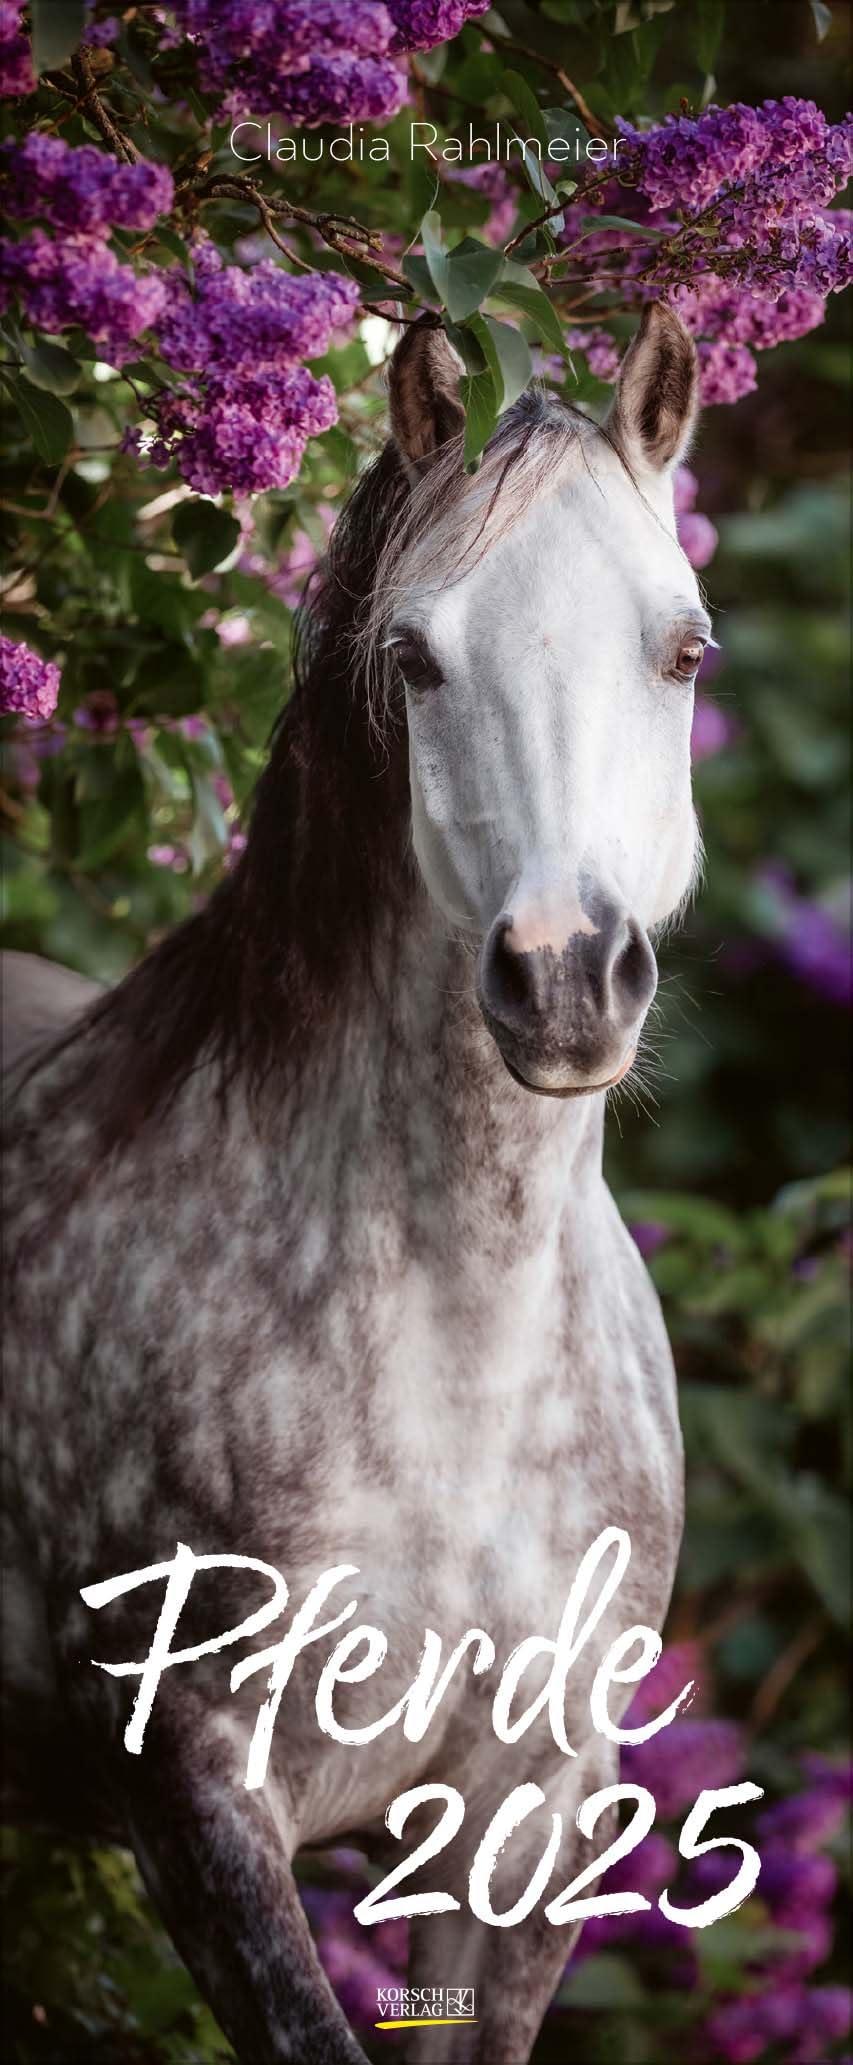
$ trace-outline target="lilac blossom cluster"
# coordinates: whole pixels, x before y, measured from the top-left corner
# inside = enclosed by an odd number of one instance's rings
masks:
[[[408,93],[403,59],[408,52],[428,50],[458,33],[466,20],[484,12],[491,0],[383,0],[286,0],[184,0],[179,11],[190,34],[197,39],[202,82],[228,112],[276,115],[298,126],[390,119],[401,107]]]
[[[753,1992],[720,2002],[703,2025],[701,2053],[719,2065],[749,2065],[783,2043],[785,2065],[824,2065],[829,2046],[849,2034],[853,1996],[846,1987],[810,1985],[810,1977],[831,1953],[833,1937],[831,1910],[838,1886],[838,1868],[824,1850],[842,1828],[853,1790],[853,1769],[814,1755],[801,1758],[804,1789],[759,1813],[753,1833],[763,1863],[756,1894],[779,1936],[778,1946],[763,1948],[748,1972]],[[679,1718],[660,1736],[622,1752],[621,1778],[645,1785],[654,1794],[660,1819],[678,1819],[703,1789],[728,1785],[745,1776],[745,1740],[738,1726],[726,1721]],[[625,1941],[641,1953],[666,1954],[668,1980],[673,1988],[694,1986],[700,1976],[694,1939],[655,1907],[639,1915],[595,1919],[586,1925],[575,1955],[576,1961]],[[668,1704],[689,1677],[704,1691],[701,1653],[694,1643],[673,1644],[638,1690],[622,1725],[640,1726]],[[654,1903],[663,1887],[674,1887],[679,1866],[676,1852],[666,1836],[655,1830],[628,1859],[607,1872],[601,1886],[608,1891],[638,1890]],[[687,1907],[721,1891],[732,1878],[732,1859],[718,1852],[697,1860],[672,1896]]]
[[[166,306],[167,286],[162,273],[138,271],[120,259],[107,241],[113,228],[148,231],[173,203],[173,180],[167,168],[142,159],[122,164],[94,146],[71,147],[60,139],[33,131],[22,144],[6,147],[4,193],[9,215],[26,219],[40,217],[58,236],[38,226],[22,238],[0,242],[0,303],[17,293],[29,321],[50,334],[80,326],[110,361],[120,364],[133,350],[136,338],[156,323]]]
[[[173,178],[167,167],[140,158],[130,163],[120,162],[95,146],[72,147],[59,137],[32,130],[21,144],[7,144],[3,151],[5,175],[4,200],[8,213],[21,219],[37,218],[57,228],[91,236],[107,237],[114,227],[144,231],[152,228],[160,215],[171,210],[174,196]]]
[[[0,98],[20,97],[34,91],[36,82],[32,66],[30,46],[22,27],[23,0],[0,0]]]
[[[28,238],[0,243],[0,304],[5,304],[11,293],[18,293],[29,322],[52,335],[80,325],[109,363],[120,364],[134,353],[136,339],[159,320],[167,301],[167,285],[161,272],[140,273],[120,261],[107,243],[95,238],[71,235],[55,243],[42,229],[35,229]]]
[[[756,385],[755,352],[806,333],[823,320],[825,298],[853,280],[853,243],[850,212],[830,208],[853,172],[853,116],[831,125],[813,102],[788,96],[756,106],[710,107],[697,117],[673,116],[645,131],[620,120],[620,132],[630,148],[619,160],[621,185],[615,191],[621,211],[629,206],[640,227],[649,226],[648,240],[609,228],[590,234],[584,196],[568,210],[563,242],[579,252],[604,289],[617,285],[630,303],[667,294],[698,341],[705,403],[734,402]]]
[[[610,333],[601,327],[591,326],[587,328],[575,327],[567,331],[565,341],[569,352],[580,352],[585,357],[590,373],[602,381],[614,383],[618,376],[620,357],[618,347]]]
[[[5,714],[17,714],[34,721],[43,722],[52,717],[56,707],[60,683],[60,668],[56,663],[44,659],[25,644],[16,642],[0,633],[0,710]]]
[[[781,862],[768,862],[760,871],[759,882],[772,916],[772,945],[777,957],[798,979],[833,1003],[849,1007],[853,1002],[853,949],[849,929],[831,910],[798,892],[791,871]]]
[[[195,282],[193,289],[182,275],[170,275],[173,290],[157,336],[161,357],[182,376],[180,386],[162,393],[150,404],[158,433],[148,452],[154,464],[165,464],[174,456],[187,483],[205,493],[229,489],[245,495],[265,488],[285,488],[298,472],[308,438],[330,428],[338,418],[332,381],[314,377],[300,360],[325,353],[333,336],[351,323],[359,301],[359,286],[347,277],[331,273],[288,274],[272,260],[264,260],[249,270],[225,265],[213,244],[200,239],[194,248]],[[132,433],[130,442],[138,448],[140,433]]]
[[[853,1766],[837,1766],[816,1754],[802,1758],[805,1789],[763,1811],[756,1821],[756,1839],[763,1860],[758,1894],[774,1925],[785,1934],[778,1949],[765,1954],[754,1966],[755,1991],[722,2002],[710,2016],[705,2031],[710,2055],[722,2065],[750,2065],[783,2043],[786,2065],[824,2065],[830,2046],[848,2036],[853,2018],[853,1995],[845,1985],[811,1986],[805,1982],[830,1954],[833,1934],[830,1910],[838,1887],[838,1868],[824,1849],[842,1829],[853,1793]],[[706,1858],[696,1867],[709,1892],[720,1869],[713,1858]]]

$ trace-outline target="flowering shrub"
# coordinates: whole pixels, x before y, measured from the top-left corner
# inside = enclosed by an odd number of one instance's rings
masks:
[[[794,2065],[850,2059],[849,2002],[832,1927],[845,1887],[839,1634],[846,1614],[841,1435],[848,1252],[841,1181],[820,1175],[844,1154],[839,1082],[851,964],[845,923],[843,505],[832,479],[841,367],[836,293],[850,278],[850,124],[837,100],[839,28],[818,46],[810,10],[740,10],[718,57],[720,0],[656,7],[576,0],[492,10],[477,0],[183,0],[173,5],[0,3],[0,88],[8,97],[0,156],[6,231],[0,250],[0,395],[8,466],[0,671],[8,940],[112,980],[203,897],[242,848],[244,813],[286,685],[295,610],[356,471],[386,434],[382,371],[397,315],[443,320],[464,363],[467,463],[473,467],[518,377],[534,372],[571,404],[603,414],[642,302],[668,296],[698,340],[707,403],[699,443],[675,484],[679,542],[710,587],[722,651],[707,651],[694,711],[693,754],[709,881],[680,945],[667,946],[662,1021],[630,1082],[642,1106],[666,1103],[660,1128],[620,1108],[610,1129],[610,1174],[662,1296],[678,1360],[688,1465],[687,1531],[664,1670],[702,1682],[695,1706],[661,1739],[625,1753],[624,1772],[657,1793],[660,1820],[617,1882],[693,1900],[712,1890],[708,1860],[687,1872],[676,1852],[682,1804],[746,1772],[766,1788],[751,1831],[765,1861],[757,1893],[725,1926],[692,1934],[653,1911],[588,1927],[541,2036],[536,2065],[738,2060]],[[215,2065],[223,2044],[121,1858],[17,1836],[10,1845],[10,2027],[18,2059]],[[369,2047],[376,1988],[403,1973],[405,1931],[352,1923],[367,1866],[342,1852],[304,1870],[304,1897],[327,1970]],[[529,145],[467,161],[468,125]],[[435,131],[436,153],[409,155],[409,119]],[[246,163],[229,146],[232,122],[257,122]],[[62,48],[58,20],[85,22],[85,44]],[[33,1959],[34,1934],[55,1945],[49,1970]],[[352,158],[329,146],[353,122]]]
[[[53,662],[46,661],[22,643],[17,643],[0,633],[0,711],[7,713],[21,713],[25,718],[46,720],[52,716],[57,704],[60,675],[59,667]]]
[[[396,60],[403,53],[428,50],[457,34],[467,19],[485,13],[489,0],[366,0],[277,0],[263,6],[252,0],[184,0],[177,13],[185,15],[187,28],[199,41],[201,78],[226,112],[274,113],[290,122],[307,125],[386,120],[396,114],[406,98],[406,73]]]

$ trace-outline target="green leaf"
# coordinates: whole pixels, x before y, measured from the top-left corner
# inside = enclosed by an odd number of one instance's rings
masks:
[[[402,260],[401,271],[420,299],[430,302],[436,299],[436,291],[430,269],[424,257],[417,253],[408,253]]]
[[[139,769],[135,762],[116,774],[107,794],[91,803],[81,805],[79,814],[81,845],[77,857],[77,865],[83,869],[98,868],[128,836],[138,815],[144,812],[144,783]]]
[[[466,470],[473,473],[477,470],[484,449],[497,424],[499,409],[499,399],[491,371],[487,367],[483,372],[464,377],[461,383],[461,392],[465,410],[465,428],[463,456]]]
[[[538,152],[533,150],[525,137],[515,132],[517,140],[522,147],[524,169],[530,186],[548,208],[556,204],[558,197],[543,168],[543,161],[549,154],[549,134],[545,116],[527,82],[517,72],[509,71],[504,74],[503,83],[506,93],[527,127],[529,134],[539,145]],[[556,232],[562,229],[565,220],[561,214],[553,216],[553,226]]]
[[[566,142],[572,146],[570,158],[566,161],[558,159],[554,162],[567,162],[577,164],[585,161],[585,147],[589,139],[589,132],[579,117],[563,108],[548,107],[544,112],[544,116],[550,147],[557,141]]]
[[[437,213],[431,209],[424,217],[420,227],[420,235],[423,243],[426,262],[432,282],[442,304],[446,305],[448,281],[448,255],[443,243],[441,221]]]
[[[666,232],[623,216],[612,214],[596,214],[583,217],[583,230],[608,229],[621,229],[640,236],[645,240],[662,236]]]
[[[175,543],[184,556],[191,576],[195,580],[213,571],[229,558],[240,540],[240,525],[234,517],[210,501],[202,499],[185,502],[177,509],[172,526]]]
[[[63,65],[77,48],[84,34],[86,11],[86,0],[31,0],[32,40],[35,69],[39,74]]]
[[[786,1524],[792,1525],[798,1558],[829,1614],[844,1628],[849,1624],[850,1598],[850,1519],[845,1500],[813,1477],[799,1479],[796,1502],[785,1501],[783,1509]]]
[[[61,464],[73,437],[73,419],[65,404],[53,394],[34,387],[25,377],[19,377],[14,384],[14,391],[21,415],[39,457],[51,466]]]
[[[134,676],[132,706],[135,714],[174,718],[197,713],[205,698],[206,684],[205,676],[190,649],[179,641],[164,641],[156,650],[148,653],[141,661]]]
[[[158,386],[168,382],[170,370],[164,362],[151,358],[145,358],[123,363],[122,373],[136,381],[143,381],[149,385]]]
[[[545,115],[527,81],[516,70],[506,70],[501,82],[507,97],[525,125],[530,136],[535,137],[541,147],[543,157],[548,155],[549,136]]]
[[[210,776],[191,770],[194,812],[192,829],[188,841],[188,849],[194,874],[200,872],[208,862],[219,859],[228,844],[227,823]]]
[[[190,269],[191,261],[189,249],[185,241],[167,223],[158,223],[156,233],[158,242],[186,268]]]
[[[726,0],[704,0],[697,10],[693,25],[692,42],[698,64],[703,73],[708,74],[712,72],[716,61],[725,23]]]
[[[480,243],[476,239],[466,238],[449,256],[447,263],[447,278],[445,304],[453,323],[462,322],[479,308],[500,274],[503,264],[503,252]]]
[[[491,371],[500,412],[509,407],[525,389],[534,372],[528,342],[519,330],[492,317],[476,316],[470,326],[482,348],[488,366]]]
[[[478,334],[478,327],[482,325],[482,318],[474,316],[464,325],[456,326],[446,319],[444,325],[449,341],[462,360],[466,372],[470,374],[481,373],[490,363],[489,359]]]
[[[823,41],[832,26],[832,15],[830,5],[824,4],[824,0],[811,0],[811,8],[817,36],[819,42]]]
[[[536,283],[528,285],[502,277],[494,289],[490,298],[504,302],[524,313],[536,329],[542,341],[564,357],[568,357],[562,328],[557,312],[542,289]]]
[[[31,383],[37,387],[53,394],[61,396],[71,393],[79,383],[83,369],[67,350],[50,342],[41,341],[32,347],[21,337],[19,346]]]
[[[661,1222],[674,1233],[679,1233],[704,1244],[719,1246],[736,1252],[743,1246],[744,1234],[736,1214],[717,1202],[697,1195],[634,1191],[620,1194],[619,1205],[623,1217],[629,1222]]]

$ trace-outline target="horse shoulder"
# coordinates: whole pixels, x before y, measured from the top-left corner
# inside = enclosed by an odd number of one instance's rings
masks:
[[[4,1074],[10,1075],[68,1028],[75,1018],[80,1017],[102,992],[102,986],[70,969],[33,954],[10,950],[0,955],[0,1046]]]

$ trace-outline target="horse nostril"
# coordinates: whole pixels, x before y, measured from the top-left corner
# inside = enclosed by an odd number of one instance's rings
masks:
[[[530,957],[517,952],[511,944],[512,920],[505,920],[496,925],[487,950],[483,973],[483,995],[487,1007],[497,1018],[511,1021],[529,1010],[532,1000],[532,985],[530,973]]]
[[[651,1001],[657,983],[657,971],[654,956],[647,937],[634,919],[628,919],[627,924],[628,941],[615,958],[611,977],[614,996],[621,1004],[639,1010]]]

